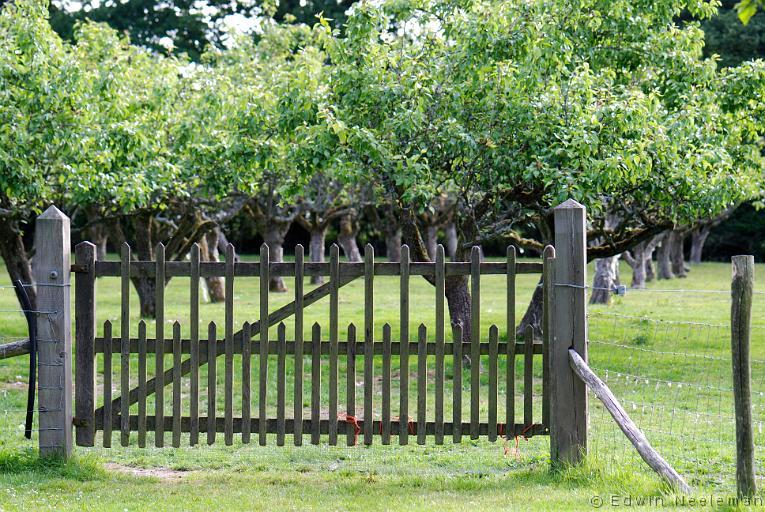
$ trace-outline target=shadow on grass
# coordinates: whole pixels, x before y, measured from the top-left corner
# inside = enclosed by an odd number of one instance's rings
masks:
[[[61,457],[40,457],[37,451],[32,449],[12,450],[0,450],[0,474],[22,474],[27,473],[44,478],[63,478],[72,480],[83,481],[99,480],[107,478],[107,473],[96,458],[87,456],[75,456],[67,460]]]

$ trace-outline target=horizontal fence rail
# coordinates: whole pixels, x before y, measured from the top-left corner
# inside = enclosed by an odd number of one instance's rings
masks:
[[[123,263],[116,261],[96,261],[95,266],[95,277],[121,277]],[[192,275],[192,263],[187,261],[165,261],[165,277],[188,277]],[[157,264],[152,261],[130,261],[130,275],[134,277],[155,277]],[[199,277],[222,277],[226,275],[226,262],[199,262]],[[268,266],[270,277],[295,277],[297,264],[285,262],[271,262]],[[234,262],[234,277],[260,277],[260,262]],[[436,262],[410,262],[408,275],[432,277],[436,275]],[[365,262],[341,262],[340,266],[339,277],[363,277],[365,273]],[[445,277],[471,275],[471,262],[444,262]],[[400,263],[384,262],[375,262],[373,268],[374,276],[401,276],[401,267]],[[330,262],[322,263],[304,262],[303,267],[304,276],[331,276]],[[479,268],[480,275],[503,275],[507,273],[507,265],[503,262],[481,262]],[[515,267],[515,274],[542,274],[544,264],[535,262],[516,262]],[[75,264],[71,270],[76,273],[84,273],[86,268]]]

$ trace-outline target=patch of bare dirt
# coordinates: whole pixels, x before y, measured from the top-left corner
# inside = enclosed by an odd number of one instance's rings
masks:
[[[153,477],[168,481],[179,480],[190,474],[188,471],[182,471],[165,468],[142,468],[127,466],[115,463],[107,463],[103,465],[107,470],[141,477]]]

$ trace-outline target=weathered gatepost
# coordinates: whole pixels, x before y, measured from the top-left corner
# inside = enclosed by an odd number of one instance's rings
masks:
[[[588,407],[586,386],[574,373],[569,362],[569,347],[574,349],[587,362],[586,269],[586,212],[584,206],[570,199],[555,208],[554,213],[555,239],[555,254],[552,309],[550,327],[550,373],[551,393],[550,428],[551,460],[553,467],[578,464],[587,453],[587,433]]]
[[[69,457],[72,452],[72,385],[71,362],[72,355],[71,334],[70,288],[70,219],[54,206],[50,206],[37,220],[35,230],[35,255],[33,259],[33,274],[37,292],[37,329],[38,337],[39,447],[40,455]]]

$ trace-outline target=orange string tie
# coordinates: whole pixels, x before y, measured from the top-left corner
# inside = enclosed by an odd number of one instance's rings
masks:
[[[520,459],[519,458],[519,437],[522,437],[526,441],[528,441],[528,437],[526,434],[532,430],[535,426],[541,426],[538,424],[530,424],[526,426],[523,429],[520,434],[515,436],[515,452],[516,460]]]
[[[356,417],[351,415],[346,414],[344,418],[338,415],[338,420],[343,420],[354,427],[354,439],[353,446],[357,445],[359,435],[361,431],[361,428]]]

